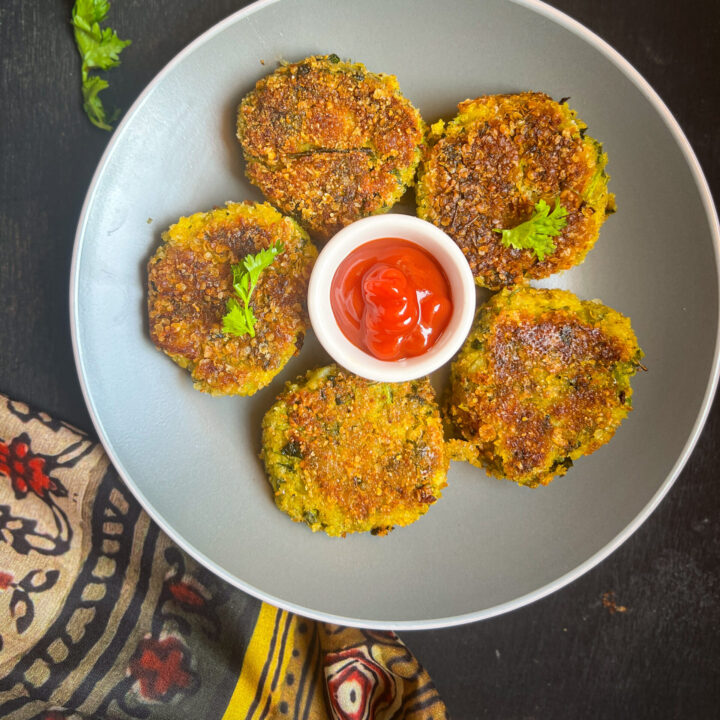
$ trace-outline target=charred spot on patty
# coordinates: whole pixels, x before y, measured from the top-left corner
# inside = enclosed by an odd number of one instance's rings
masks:
[[[245,97],[238,108],[237,132],[247,163],[247,176],[271,202],[320,239],[327,239],[343,227],[360,218],[389,209],[413,182],[424,136],[424,127],[418,111],[401,95],[395,77],[368,72],[363,65],[343,62],[335,55],[310,57],[298,63],[284,65],[258,82],[254,90]]]
[[[605,217],[615,210],[614,197],[607,191],[606,156],[598,142],[585,135],[586,126],[566,104],[555,102],[545,94],[528,92],[512,95],[491,95],[465,101],[458,106],[459,114],[447,124],[441,121],[432,126],[427,150],[419,171],[417,193],[418,215],[446,231],[464,252],[478,284],[494,290],[522,283],[528,278],[542,278],[580,263],[594,244]],[[497,231],[516,227],[531,218],[540,199],[553,208],[559,202],[567,211],[566,225],[554,240],[556,249],[541,261],[532,250],[506,247]]]

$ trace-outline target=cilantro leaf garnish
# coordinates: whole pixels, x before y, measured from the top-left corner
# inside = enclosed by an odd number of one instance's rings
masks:
[[[529,249],[534,251],[537,257],[541,262],[556,250],[556,246],[552,238],[558,236],[567,223],[568,210],[557,201],[551,213],[550,208],[542,198],[535,206],[535,213],[526,221],[511,229],[495,229],[494,231],[503,234],[501,239],[503,246],[519,249]]]
[[[106,123],[105,112],[102,102],[98,96],[99,92],[108,87],[107,81],[97,76],[92,76],[83,81],[82,89],[83,99],[83,108],[93,124],[102,129],[111,130],[111,126]]]
[[[107,81],[95,75],[90,75],[90,70],[107,70],[120,64],[119,56],[122,51],[132,41],[119,39],[115,31],[110,28],[101,29],[99,23],[104,20],[110,8],[110,3],[106,0],[76,0],[72,10],[72,22],[75,40],[82,62],[81,70],[82,82],[83,108],[93,124],[104,130],[111,130],[99,93],[109,86]]]
[[[248,254],[242,262],[231,266],[233,274],[233,287],[242,304],[234,297],[229,299],[226,304],[226,313],[223,317],[223,333],[238,336],[248,334],[254,338],[256,318],[250,305],[250,299],[261,274],[273,261],[276,256],[284,250],[283,244],[279,240],[267,248],[260,251],[256,255]]]

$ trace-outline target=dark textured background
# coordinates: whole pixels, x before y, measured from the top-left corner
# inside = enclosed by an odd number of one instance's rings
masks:
[[[538,602],[504,616],[449,630],[404,633],[403,638],[430,672],[455,719],[490,717],[508,719],[553,718],[714,718],[720,716],[720,492],[717,487],[720,458],[720,404],[717,400],[694,454],[672,490],[652,517],[613,555],[573,584]],[[76,222],[91,176],[110,135],[92,127],[80,111],[79,66],[68,21],[72,1],[4,0],[0,4],[0,253],[0,390],[91,430],[72,359],[67,305],[69,268]],[[720,192],[720,82],[720,4],[713,0],[657,1],[645,0],[554,0],[551,4],[573,16],[610,43],[634,65],[658,92],[682,126],[699,158],[717,202]],[[110,19],[121,37],[133,39],[120,68],[111,72],[106,103],[126,110],[145,85],[187,42],[246,3],[235,0],[116,0]],[[626,609],[615,613],[603,597]]]

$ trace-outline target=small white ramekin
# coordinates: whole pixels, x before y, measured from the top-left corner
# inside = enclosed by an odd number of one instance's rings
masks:
[[[402,382],[427,375],[449,361],[458,350],[469,333],[473,319],[476,299],[475,283],[469,266],[462,252],[453,240],[439,228],[414,216],[399,214],[384,214],[364,218],[340,230],[325,246],[317,259],[309,281],[308,298],[308,310],[313,329],[323,347],[339,365],[356,374],[372,380],[391,382]],[[436,343],[425,353],[419,356],[395,361],[380,360],[357,347],[347,339],[338,325],[331,307],[331,283],[340,263],[356,248],[368,242],[383,238],[401,238],[415,243],[431,254],[443,268],[450,285],[453,311],[448,325]]]

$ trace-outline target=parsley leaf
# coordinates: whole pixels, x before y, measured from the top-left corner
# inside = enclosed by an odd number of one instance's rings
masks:
[[[535,213],[526,221],[511,229],[495,229],[494,231],[502,234],[502,244],[506,247],[513,247],[517,249],[529,249],[534,251],[537,257],[541,262],[556,250],[556,246],[552,238],[558,236],[567,223],[568,210],[557,201],[551,213],[550,208],[542,198],[535,206]]]
[[[93,123],[98,127],[105,130],[112,130],[112,128],[106,121],[105,111],[101,101],[98,96],[99,92],[108,87],[108,82],[97,76],[88,77],[87,82],[83,82],[82,90],[83,96],[83,108]]]
[[[242,262],[231,266],[233,274],[233,287],[242,304],[234,297],[228,300],[226,306],[226,313],[223,317],[222,322],[223,333],[238,336],[246,334],[255,337],[255,326],[256,318],[249,303],[262,271],[267,268],[284,248],[282,243],[278,241],[267,248],[260,251],[256,255],[248,254]]]
[[[101,29],[99,23],[104,20],[110,8],[108,0],[76,0],[72,10],[72,22],[75,40],[82,62],[81,72],[82,78],[83,107],[91,122],[101,129],[111,130],[99,93],[109,86],[106,80],[89,74],[89,70],[107,70],[120,64],[119,55],[131,41],[119,39],[115,31],[110,28]]]
[[[73,9],[73,15],[77,14],[81,22],[98,23],[104,19],[109,10],[109,3],[105,0],[77,0]]]
[[[239,336],[246,334],[255,335],[254,330],[255,317],[251,307],[242,307],[234,297],[227,301],[227,312],[223,319],[223,333]]]

